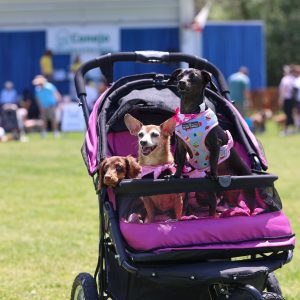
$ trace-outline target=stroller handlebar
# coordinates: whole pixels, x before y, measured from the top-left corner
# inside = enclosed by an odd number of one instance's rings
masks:
[[[192,55],[180,53],[175,53],[155,51],[136,51],[134,52],[127,52],[109,53],[86,62],[79,68],[75,75],[75,84],[78,97],[84,95],[86,96],[84,77],[87,72],[93,69],[100,68],[105,77],[110,84],[113,80],[113,64],[116,62],[128,62],[145,63],[149,64],[154,63],[167,63],[184,62],[188,63],[191,68],[204,69],[211,73],[216,79],[220,89],[221,94],[226,98],[229,99],[229,90],[223,75],[217,67],[205,59]]]
[[[182,53],[174,52],[148,51],[137,51],[133,52],[125,52],[109,53],[88,61],[80,66],[75,75],[75,84],[77,95],[79,99],[79,105],[82,106],[85,120],[87,125],[89,117],[89,110],[87,104],[86,96],[87,96],[84,77],[87,72],[94,69],[99,68],[109,84],[113,82],[113,69],[115,62],[125,62],[148,63],[146,64],[156,63],[160,64],[167,63],[176,63],[183,62],[188,63],[189,67],[207,71],[211,73],[216,80],[221,94],[228,100],[230,100],[228,85],[221,71],[214,65],[205,59],[192,55]]]

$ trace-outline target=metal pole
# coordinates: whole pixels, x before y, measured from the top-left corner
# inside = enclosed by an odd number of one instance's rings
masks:
[[[201,55],[200,46],[200,42],[199,38],[200,38],[199,32],[195,32],[192,26],[194,20],[195,14],[195,0],[179,0],[179,15],[180,37],[180,49],[182,53],[184,53],[199,56]]]

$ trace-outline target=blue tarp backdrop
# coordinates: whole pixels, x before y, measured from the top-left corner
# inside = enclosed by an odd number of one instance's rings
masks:
[[[133,28],[135,29],[121,29],[121,50],[125,52],[130,51],[134,51],[151,50],[173,52],[178,52],[180,48],[179,39],[179,28],[145,28],[139,29]],[[129,74],[133,74],[147,72],[169,73],[179,65],[151,65],[131,63],[119,63],[115,69],[115,79]]]
[[[248,66],[251,83],[251,89],[255,90],[265,88],[266,86],[266,74],[265,51],[265,42],[263,28],[263,24],[260,22],[246,23],[239,22],[241,23],[231,22],[233,23],[222,23],[210,24],[205,27],[203,34],[203,56],[218,67],[222,72],[226,79],[234,72],[238,70],[240,66]]]
[[[45,31],[38,31],[34,32],[0,32],[0,85],[2,89],[4,81],[11,80],[20,95],[24,89],[33,87],[31,83],[34,76],[40,73],[39,58],[45,50]]]
[[[261,22],[239,23],[212,23],[207,25],[203,33],[203,56],[217,66],[223,72],[226,79],[232,73],[238,70],[241,65],[247,66],[250,71],[251,89],[260,89],[266,87],[265,45],[264,38],[263,25]],[[0,89],[6,80],[13,81],[19,94],[26,88],[33,88],[31,82],[34,76],[40,73],[39,63],[39,59],[44,52],[46,47],[45,31],[19,32],[6,32],[0,32]],[[177,52],[180,48],[180,33],[179,28],[173,27],[167,28],[125,28],[121,29],[121,39],[120,43],[121,51],[132,51],[151,50]],[[170,73],[179,66],[177,64],[167,65],[150,65],[130,63],[117,63],[115,69],[115,78],[127,75],[148,72]],[[54,55],[54,65],[55,69],[61,69],[68,73],[70,64],[70,55]],[[62,93],[67,93],[69,88],[69,82],[65,80],[62,82],[58,82],[57,86]]]

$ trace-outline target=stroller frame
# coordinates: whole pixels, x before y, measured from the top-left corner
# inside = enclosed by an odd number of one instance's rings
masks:
[[[204,251],[196,260],[193,252],[185,259],[183,264],[181,257],[174,257],[168,262],[168,255],[135,255],[127,248],[119,227],[119,221],[112,204],[108,199],[108,189],[104,187],[98,195],[99,209],[99,252],[97,266],[93,277],[86,273],[80,273],[74,280],[71,295],[71,299],[87,299],[93,300],[100,299],[138,299],[130,291],[123,296],[119,296],[117,292],[113,295],[112,290],[121,289],[123,279],[128,286],[134,287],[145,281],[149,287],[146,291],[142,292],[144,299],[169,299],[170,295],[163,289],[158,289],[153,295],[149,290],[156,290],[157,284],[163,281],[166,285],[171,282],[182,287],[174,299],[183,299],[182,291],[191,286],[199,296],[187,298],[192,299],[282,299],[279,284],[273,272],[291,260],[293,247],[262,249],[252,251]],[[255,152],[240,123],[236,121],[236,128],[242,138],[251,163],[251,167],[257,175],[249,176],[225,176],[217,183],[204,178],[184,180],[180,179],[164,180],[123,180],[114,191],[116,197],[124,195],[142,195],[153,194],[153,190],[158,194],[168,193],[171,187],[173,192],[192,191],[200,191],[208,188],[221,191],[233,189],[243,186],[248,188],[269,185],[271,187],[278,176],[263,172],[266,168]],[[212,74],[217,83],[218,87],[213,86],[206,91],[207,95],[215,97],[226,105],[226,101],[231,102],[227,84],[222,74],[216,66],[206,60],[196,56],[179,53],[148,51],[136,52],[110,53],[87,62],[80,67],[75,76],[75,82],[77,93],[87,126],[89,122],[89,112],[86,99],[84,76],[89,70],[100,68],[103,74],[109,83],[113,82],[113,67],[115,62],[123,62],[128,61],[140,63],[174,63],[183,62],[188,63],[189,67],[206,70]],[[99,132],[98,158],[101,162],[106,156],[107,151],[106,126],[106,116],[104,112],[100,117]],[[150,85],[155,86],[162,85],[163,76],[158,75],[153,78],[143,78],[134,83],[125,81],[127,89],[137,85],[141,87]],[[114,284],[111,283],[112,276],[107,268],[116,270],[120,275]],[[98,112],[105,111],[108,105],[105,100],[99,104]],[[246,259],[231,260],[235,257],[240,257],[247,254]],[[95,187],[98,179],[94,174],[89,175],[93,175]],[[112,94],[116,90],[112,89],[108,93]],[[268,294],[262,292],[267,287]],[[146,293],[152,294],[148,298]]]

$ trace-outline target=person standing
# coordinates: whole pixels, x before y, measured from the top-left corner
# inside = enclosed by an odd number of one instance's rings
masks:
[[[284,66],[283,71],[284,73],[279,85],[279,105],[282,109],[286,117],[285,125],[283,135],[285,135],[289,134],[289,127],[294,126],[293,110],[294,106],[293,90],[295,82],[296,77],[297,75],[296,66],[292,65],[290,66]]]
[[[44,124],[43,126],[42,137],[45,137],[47,128],[48,121],[50,121],[55,138],[59,136],[58,127],[58,122],[56,118],[56,111],[57,103],[61,101],[62,99],[61,95],[57,89],[52,83],[48,82],[46,78],[42,75],[38,75],[33,79],[32,83],[35,87],[35,93],[38,103],[40,110],[40,114]]]
[[[298,65],[296,66],[295,67],[295,79],[292,94],[294,103],[295,113],[295,124],[298,132],[300,132],[300,66]]]
[[[229,76],[228,81],[231,98],[235,101],[235,106],[242,116],[245,117],[246,107],[250,105],[250,79],[248,76],[248,72],[249,74],[248,68],[244,66],[240,67],[239,71]]]
[[[70,79],[70,95],[72,100],[76,100],[77,99],[77,95],[75,86],[74,79],[76,72],[82,64],[81,59],[79,55],[76,55],[73,62],[70,67],[69,77]]]
[[[54,81],[53,80],[53,66],[52,51],[47,49],[40,59],[40,67],[42,75],[50,82]]]

